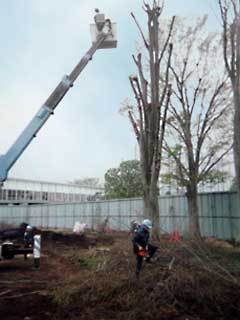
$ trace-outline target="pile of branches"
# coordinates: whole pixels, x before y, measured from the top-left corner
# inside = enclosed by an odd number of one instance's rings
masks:
[[[240,319],[240,272],[232,272],[223,266],[224,262],[229,261],[229,257],[222,261],[216,260],[216,252],[212,252],[209,248],[201,246],[197,243],[182,243],[168,247],[164,245],[159,249],[158,258],[153,264],[144,266],[140,280],[135,280],[134,271],[135,264],[134,257],[129,255],[129,250],[120,248],[107,257],[107,262],[85,281],[75,285],[68,299],[64,298],[58,309],[61,315],[79,319],[104,319],[151,319],[183,319],[182,317],[190,319]],[[222,257],[222,251],[217,257]]]

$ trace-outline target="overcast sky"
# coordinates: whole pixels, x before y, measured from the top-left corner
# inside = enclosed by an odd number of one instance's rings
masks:
[[[145,15],[141,8],[142,1],[138,0],[7,0],[0,0],[0,37],[1,41],[0,60],[0,154],[4,154],[35,114],[65,74],[69,74],[91,44],[89,25],[92,21],[95,8],[99,8],[118,25],[118,49],[101,50],[96,53],[92,62],[88,65],[55,111],[55,115],[51,117],[19,159],[9,173],[10,177],[66,182],[76,178],[91,177],[103,178],[104,174],[109,168],[118,166],[121,161],[135,158],[136,142],[127,118],[120,115],[118,111],[124,99],[132,95],[127,77],[136,71],[130,56],[136,52],[136,45],[140,38],[135,25],[129,14],[132,10],[143,25],[146,20]],[[215,30],[221,28],[217,17],[217,0],[165,0],[165,16],[177,15],[189,17],[209,14],[209,29]]]

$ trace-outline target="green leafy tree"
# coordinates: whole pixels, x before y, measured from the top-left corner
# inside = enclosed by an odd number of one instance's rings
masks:
[[[143,196],[143,186],[142,182],[141,173],[140,162],[137,160],[130,160],[121,162],[118,168],[111,168],[106,172],[105,177],[105,195],[109,198],[125,198],[138,197]]]

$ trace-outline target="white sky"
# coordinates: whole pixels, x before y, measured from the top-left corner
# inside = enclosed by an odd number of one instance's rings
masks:
[[[1,0],[0,5],[0,37],[1,41],[0,60],[0,153],[4,154],[35,114],[65,74],[69,74],[91,44],[88,24],[93,22],[94,8],[98,8],[118,24],[118,49],[98,50],[93,60],[87,67],[55,111],[55,115],[51,117],[38,134],[37,138],[31,143],[11,170],[9,176],[13,177],[63,182],[85,177],[97,177],[102,179],[108,169],[119,165],[122,160],[134,159],[136,147],[135,138],[127,118],[119,115],[118,111],[123,101],[132,94],[128,80],[130,74],[135,73],[135,69],[131,56],[136,50],[136,44],[139,40],[137,29],[130,15],[132,10],[143,25],[146,20],[145,15],[141,8],[143,2],[139,0],[32,0]],[[218,17],[217,0],[165,0],[165,15],[196,16],[209,13],[209,29],[220,28]]]

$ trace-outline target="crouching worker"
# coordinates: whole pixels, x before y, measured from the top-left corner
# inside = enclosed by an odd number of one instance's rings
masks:
[[[145,262],[150,262],[151,259],[155,253],[157,249],[157,247],[150,244],[149,241],[150,236],[150,232],[152,228],[152,223],[149,219],[145,219],[142,223],[134,233],[133,240],[132,238],[133,246],[133,250],[136,255],[136,275],[138,279],[142,266],[143,260],[147,261]]]

